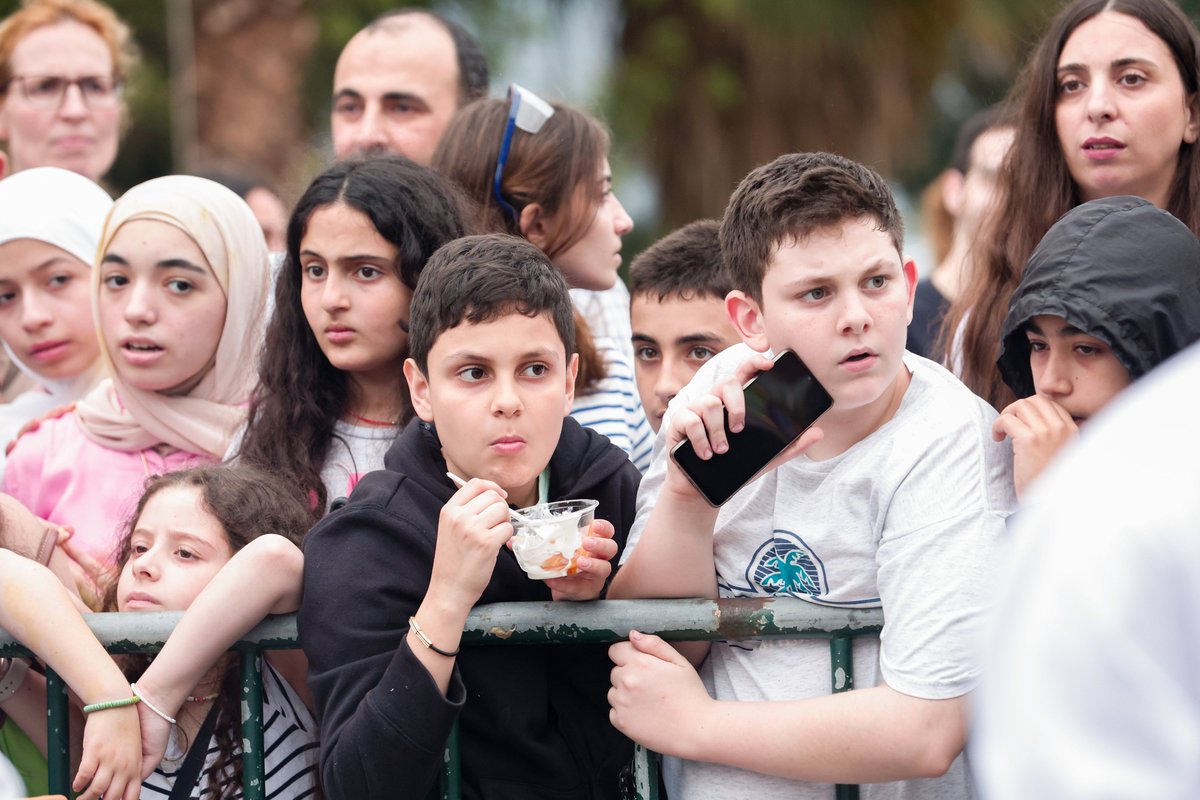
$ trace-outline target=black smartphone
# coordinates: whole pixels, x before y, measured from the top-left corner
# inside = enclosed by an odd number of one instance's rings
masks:
[[[700,460],[688,438],[680,442],[671,450],[671,455],[690,481],[709,504],[717,508],[749,482],[774,458],[790,445],[832,405],[832,398],[795,353],[787,349],[778,354],[771,369],[758,374],[744,385],[746,416],[742,432],[731,433],[726,412],[725,430],[729,445],[725,453],[714,454],[707,460]]]

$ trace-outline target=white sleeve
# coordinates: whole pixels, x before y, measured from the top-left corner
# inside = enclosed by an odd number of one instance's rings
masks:
[[[1011,487],[1011,454],[1005,445],[991,441],[986,423],[978,421],[947,430],[934,441],[919,443],[924,448],[890,499],[884,531],[876,552],[877,582],[885,619],[880,648],[880,669],[887,684],[898,692],[926,699],[946,699],[961,696],[975,688],[982,672],[980,642],[998,583],[994,575],[1009,514],[1015,502]]]
[[[0,800],[16,800],[26,795],[23,783],[18,773],[4,755],[0,753]]]
[[[1169,500],[1177,516],[1173,527],[1159,527],[1156,512],[1131,499],[1139,493],[1099,492],[1083,505],[1045,502],[1027,517],[1018,514],[1016,535],[1024,538],[1012,565],[1008,590],[1001,599],[972,742],[973,762],[993,798],[1194,798],[1200,793],[1200,543],[1197,533],[1200,505],[1193,499],[1177,506],[1176,501],[1197,496],[1193,485]],[[1123,499],[1127,512],[1114,508]]]
[[[1034,486],[1030,506],[1017,513],[1013,526],[1014,554],[997,608],[985,679],[978,697],[971,748],[980,786],[992,800],[1035,797],[1076,799],[1191,798],[1200,796],[1200,496],[1200,425],[1196,423],[1195,398],[1200,391],[1200,349],[1194,348],[1145,377],[1091,421]]]

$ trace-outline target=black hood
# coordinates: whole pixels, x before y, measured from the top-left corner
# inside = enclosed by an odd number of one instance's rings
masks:
[[[1034,394],[1025,326],[1034,316],[1054,315],[1107,344],[1134,380],[1200,337],[1200,240],[1178,219],[1139,197],[1115,196],[1081,204],[1060,218],[1042,239],[1026,265],[1002,329],[1001,350],[997,363],[1004,380],[1019,398]]]

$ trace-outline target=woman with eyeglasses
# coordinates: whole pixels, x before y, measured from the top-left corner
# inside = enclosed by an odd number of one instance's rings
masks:
[[[111,9],[95,0],[32,0],[0,23],[0,139],[7,151],[7,172],[15,172],[39,166],[55,166],[73,171],[99,183],[116,158],[123,111],[121,96],[125,79],[135,60],[129,30]]]
[[[608,155],[610,140],[603,123],[582,111],[556,103],[548,103],[514,83],[508,100],[479,100],[459,110],[444,133],[433,158],[433,167],[458,184],[480,205],[484,230],[522,236],[546,253],[572,288],[604,292],[618,284],[622,237],[633,229],[633,222],[613,192]],[[581,424],[604,434],[625,451],[642,472],[647,468],[654,437],[638,397],[631,363],[620,343],[590,332],[605,329],[602,319],[585,317],[576,311],[576,326],[580,365],[572,414]]]

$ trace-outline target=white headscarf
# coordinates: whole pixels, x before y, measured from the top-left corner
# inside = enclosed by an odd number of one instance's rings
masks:
[[[19,239],[32,239],[57,247],[89,266],[94,263],[105,219],[114,203],[108,194],[91,180],[74,172],[54,167],[40,167],[22,171],[0,181],[0,245]],[[3,343],[8,356],[23,372],[45,388],[57,401],[72,401],[96,379],[97,369],[87,370],[83,375],[59,380],[47,380],[26,365]]]
[[[233,435],[245,419],[249,399],[257,381],[257,360],[266,323],[264,310],[270,284],[268,254],[262,230],[247,204],[230,190],[210,180],[189,176],[166,176],[135,186],[116,202],[106,224],[97,253],[97,265],[121,225],[134,220],[153,220],[173,225],[193,239],[204,254],[227,300],[224,326],[212,362],[187,394],[174,396],[134,388],[119,378],[111,362],[103,331],[98,331],[104,360],[113,377],[102,382],[76,406],[86,436],[104,446],[123,451],[136,451],[163,444],[192,453],[222,458]],[[97,320],[101,269],[93,269],[92,292],[93,310]]]

